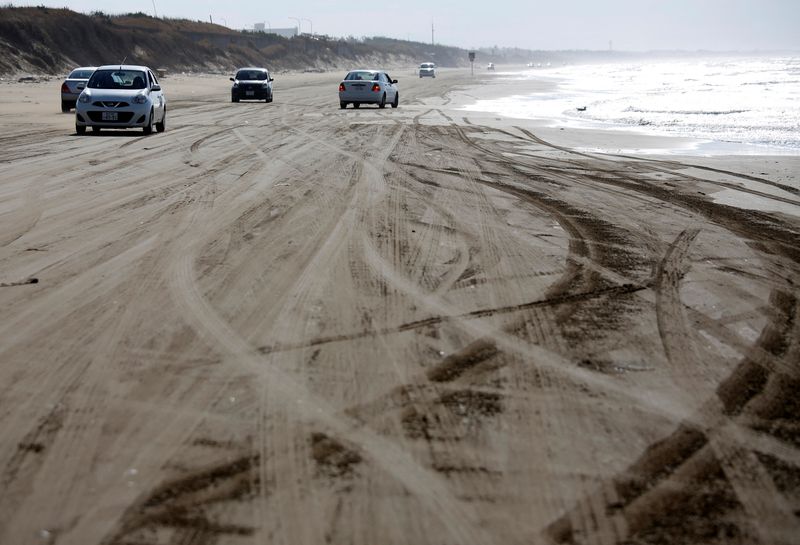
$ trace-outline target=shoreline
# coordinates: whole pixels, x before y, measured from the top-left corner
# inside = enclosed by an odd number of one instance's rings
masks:
[[[743,192],[733,188],[704,190],[714,202],[743,209],[783,214],[795,218],[800,217],[800,153],[780,154],[765,153],[758,146],[726,143],[672,135],[657,135],[621,128],[589,128],[559,125],[557,121],[537,120],[504,116],[496,113],[464,109],[478,100],[500,96],[507,91],[501,88],[502,83],[490,77],[465,88],[451,91],[448,107],[456,119],[458,115],[467,127],[472,124],[495,127],[503,131],[526,129],[550,144],[581,155],[616,158],[654,159],[689,163],[718,173],[714,175],[721,183],[733,179],[728,173],[733,172],[760,179],[767,179],[785,190],[772,188],[762,183],[755,192],[739,179],[735,183],[742,186]],[[531,92],[552,90],[555,86],[546,81],[526,81],[520,86]],[[772,194],[783,202],[757,195],[761,191]],[[521,153],[530,152],[520,145]]]
[[[673,130],[648,120],[639,121],[640,125],[617,122],[613,120],[581,116],[589,102],[599,101],[601,105],[625,96],[603,91],[589,91],[579,87],[564,73],[555,72],[559,68],[529,68],[511,65],[498,67],[497,73],[488,74],[492,87],[503,86],[502,93],[487,93],[474,97],[474,102],[464,101],[461,109],[479,116],[499,116],[545,129],[569,129],[607,132],[613,140],[620,140],[619,145],[583,147],[581,151],[616,153],[672,154],[700,156],[738,155],[763,156],[800,156],[800,148],[788,145],[731,140],[689,126],[682,129],[678,124]],[[613,64],[618,69],[630,70],[629,65]],[[613,138],[614,133],[634,136]],[[579,66],[574,65],[562,67],[568,71]],[[637,139],[645,142],[636,146],[631,145]],[[736,125],[729,125],[731,130],[742,130]],[[666,97],[675,91],[664,91]],[[579,116],[570,109],[579,109]],[[592,64],[583,67],[592,70]],[[625,98],[626,103],[634,98]],[[674,112],[679,117],[683,112]],[[669,127],[677,122],[671,121]]]

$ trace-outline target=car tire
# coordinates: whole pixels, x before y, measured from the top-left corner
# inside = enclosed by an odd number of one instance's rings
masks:
[[[66,113],[70,111],[70,104],[64,101],[62,101],[61,104],[61,111],[64,113]]]
[[[399,93],[398,91],[395,95],[394,101],[391,103],[391,107],[393,108],[397,108],[399,105]]]
[[[239,98],[235,97],[232,96],[231,100],[233,103],[237,103],[239,102]]]
[[[385,92],[382,96],[381,100],[378,105],[378,107],[382,109],[385,108],[386,104],[386,95]]]
[[[77,125],[77,123],[75,127],[76,131],[76,134],[79,135],[85,135],[86,131],[86,126]]]
[[[152,134],[154,126],[153,120],[154,114],[154,110],[153,112],[152,108],[148,118],[147,123],[148,124],[143,127],[143,133],[144,135],[148,135]]]
[[[356,103],[358,102],[354,103],[353,104],[353,108],[358,109],[360,107],[360,103]]]
[[[347,103],[345,102],[341,102],[340,100],[340,109],[346,109],[347,105]]]
[[[159,122],[155,124],[155,128],[158,133],[162,133],[165,131],[166,127],[166,115],[167,111],[165,106],[161,122]]]

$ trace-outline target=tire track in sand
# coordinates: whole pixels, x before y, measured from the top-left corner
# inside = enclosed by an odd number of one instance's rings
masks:
[[[226,363],[250,372],[262,383],[266,397],[280,401],[283,406],[290,407],[295,417],[331,430],[334,435],[356,446],[371,461],[402,484],[429,507],[431,513],[438,517],[458,543],[473,544],[486,542],[476,526],[472,515],[454,500],[440,477],[420,467],[416,461],[393,442],[362,427],[359,423],[339,414],[337,410],[270,361],[274,356],[264,356],[244,339],[221,318],[204,298],[195,281],[193,267],[194,257],[201,246],[199,238],[195,238],[177,255],[170,276],[176,296],[176,302],[189,323],[200,333],[214,340]],[[345,234],[357,220],[355,208],[347,207],[348,211],[330,234],[309,266],[314,266],[316,261],[326,262],[345,238]],[[333,151],[363,162],[363,185],[378,183],[383,174],[373,163],[383,161],[388,152],[377,160],[366,161],[349,151],[340,149],[326,141],[318,141]],[[391,150],[402,133],[400,128],[387,149]],[[362,187],[353,196],[353,206],[362,197]],[[304,137],[317,138],[303,132]]]

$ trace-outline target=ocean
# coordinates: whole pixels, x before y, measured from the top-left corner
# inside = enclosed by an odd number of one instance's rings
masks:
[[[495,77],[508,83],[512,93],[514,82],[535,79],[553,82],[553,91],[530,94],[518,94],[498,99],[478,101],[465,109],[489,112],[509,117],[542,120],[549,126],[567,126],[593,128],[634,130],[657,135],[668,135],[695,138],[709,149],[722,142],[727,153],[800,154],[800,55],[767,57],[687,59],[665,61],[540,67],[514,72],[501,72]]]

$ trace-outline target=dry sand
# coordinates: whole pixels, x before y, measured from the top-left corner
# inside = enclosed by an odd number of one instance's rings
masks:
[[[0,85],[0,434],[0,543],[77,545],[400,544],[797,544],[800,507],[800,318],[800,230],[797,158],[633,156],[575,152],[569,148],[653,148],[643,136],[552,128],[460,110],[473,96],[508,92],[499,85],[474,85],[466,73],[442,71],[437,79],[418,80],[410,70],[391,73],[400,80],[401,108],[339,110],[335,91],[341,74],[278,75],[274,103],[230,103],[227,78],[178,76],[162,81],[170,101],[167,132],[144,138],[139,131],[75,136],[72,115],[59,113],[58,83]]]

